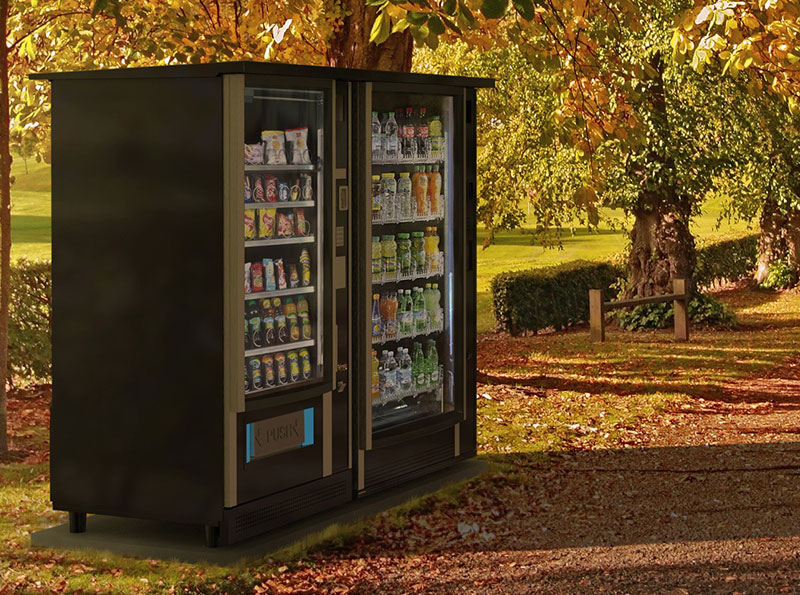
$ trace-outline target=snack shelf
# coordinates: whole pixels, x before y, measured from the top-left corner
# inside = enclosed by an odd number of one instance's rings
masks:
[[[410,275],[402,275],[398,273],[384,273],[372,275],[372,285],[374,286],[389,283],[396,283],[408,281],[413,281],[442,276],[442,267],[440,265],[422,273],[417,273]],[[444,263],[444,253],[439,251],[439,263]]]
[[[245,209],[272,209],[289,208],[312,207],[316,205],[316,201],[276,201],[272,202],[245,202]]]
[[[250,164],[244,166],[246,172],[276,172],[299,171],[316,171],[319,167],[314,164],[275,164],[271,165],[267,164]]]
[[[310,340],[304,340],[287,343],[283,343],[249,350],[245,350],[245,357],[249,357],[274,353],[295,350],[314,346],[316,342],[312,339]]]
[[[372,161],[372,165],[378,165],[382,166],[387,165],[393,166],[412,165],[445,165],[445,159],[440,157],[424,157],[422,158],[412,158],[395,160],[377,159]]]
[[[245,247],[259,247],[263,246],[286,245],[312,243],[316,241],[314,236],[300,236],[296,237],[276,238],[269,239],[249,240],[245,240]]]
[[[391,338],[387,338],[385,333],[379,336],[372,336],[372,345],[383,345],[389,343],[397,342],[408,339],[413,339],[439,333],[443,331],[443,318],[441,323],[437,325],[426,324],[426,328],[425,331],[406,333],[402,333],[398,332],[396,336]],[[439,312],[442,312],[441,307]]]
[[[267,298],[288,296],[311,293],[314,293],[316,287],[312,286],[292,288],[283,290],[265,291],[261,292],[245,293],[244,300],[247,301],[257,299],[263,299]]]

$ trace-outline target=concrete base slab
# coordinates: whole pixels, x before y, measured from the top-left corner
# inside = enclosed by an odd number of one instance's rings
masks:
[[[202,526],[176,524],[100,515],[88,516],[86,533],[70,533],[68,523],[31,533],[31,547],[58,549],[105,551],[120,555],[153,559],[211,563],[222,566],[231,565],[247,559],[262,558],[273,552],[298,542],[333,525],[351,523],[397,506],[413,498],[431,494],[450,484],[471,479],[486,472],[488,465],[485,461],[468,460],[391,490],[354,501],[332,510],[321,513],[297,523],[230,546],[211,548],[204,547],[204,530]]]

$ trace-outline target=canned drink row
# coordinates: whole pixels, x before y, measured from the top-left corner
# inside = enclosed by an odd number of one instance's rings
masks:
[[[250,357],[245,360],[245,392],[252,392],[290,384],[310,379],[312,375],[311,355],[308,349],[304,349]]]

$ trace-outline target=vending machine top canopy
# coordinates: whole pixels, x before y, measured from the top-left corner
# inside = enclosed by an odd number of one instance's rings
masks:
[[[406,84],[424,83],[428,84],[435,83],[445,85],[478,88],[492,88],[496,85],[493,79],[487,78],[452,76],[386,71],[351,69],[316,66],[296,65],[273,62],[238,61],[232,62],[167,66],[125,68],[81,71],[33,73],[29,78],[50,80],[67,79],[149,78],[170,77],[213,77],[226,74],[245,74],[335,79],[339,80],[387,82]]]

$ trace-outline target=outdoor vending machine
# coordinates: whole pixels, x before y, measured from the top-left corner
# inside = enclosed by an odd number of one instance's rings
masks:
[[[476,454],[475,335],[476,88],[493,86],[492,80],[242,62],[33,75],[52,81],[53,397],[51,412],[51,493],[54,509],[69,511],[71,532],[85,531],[87,512],[204,525],[208,545],[231,543],[426,474]]]

